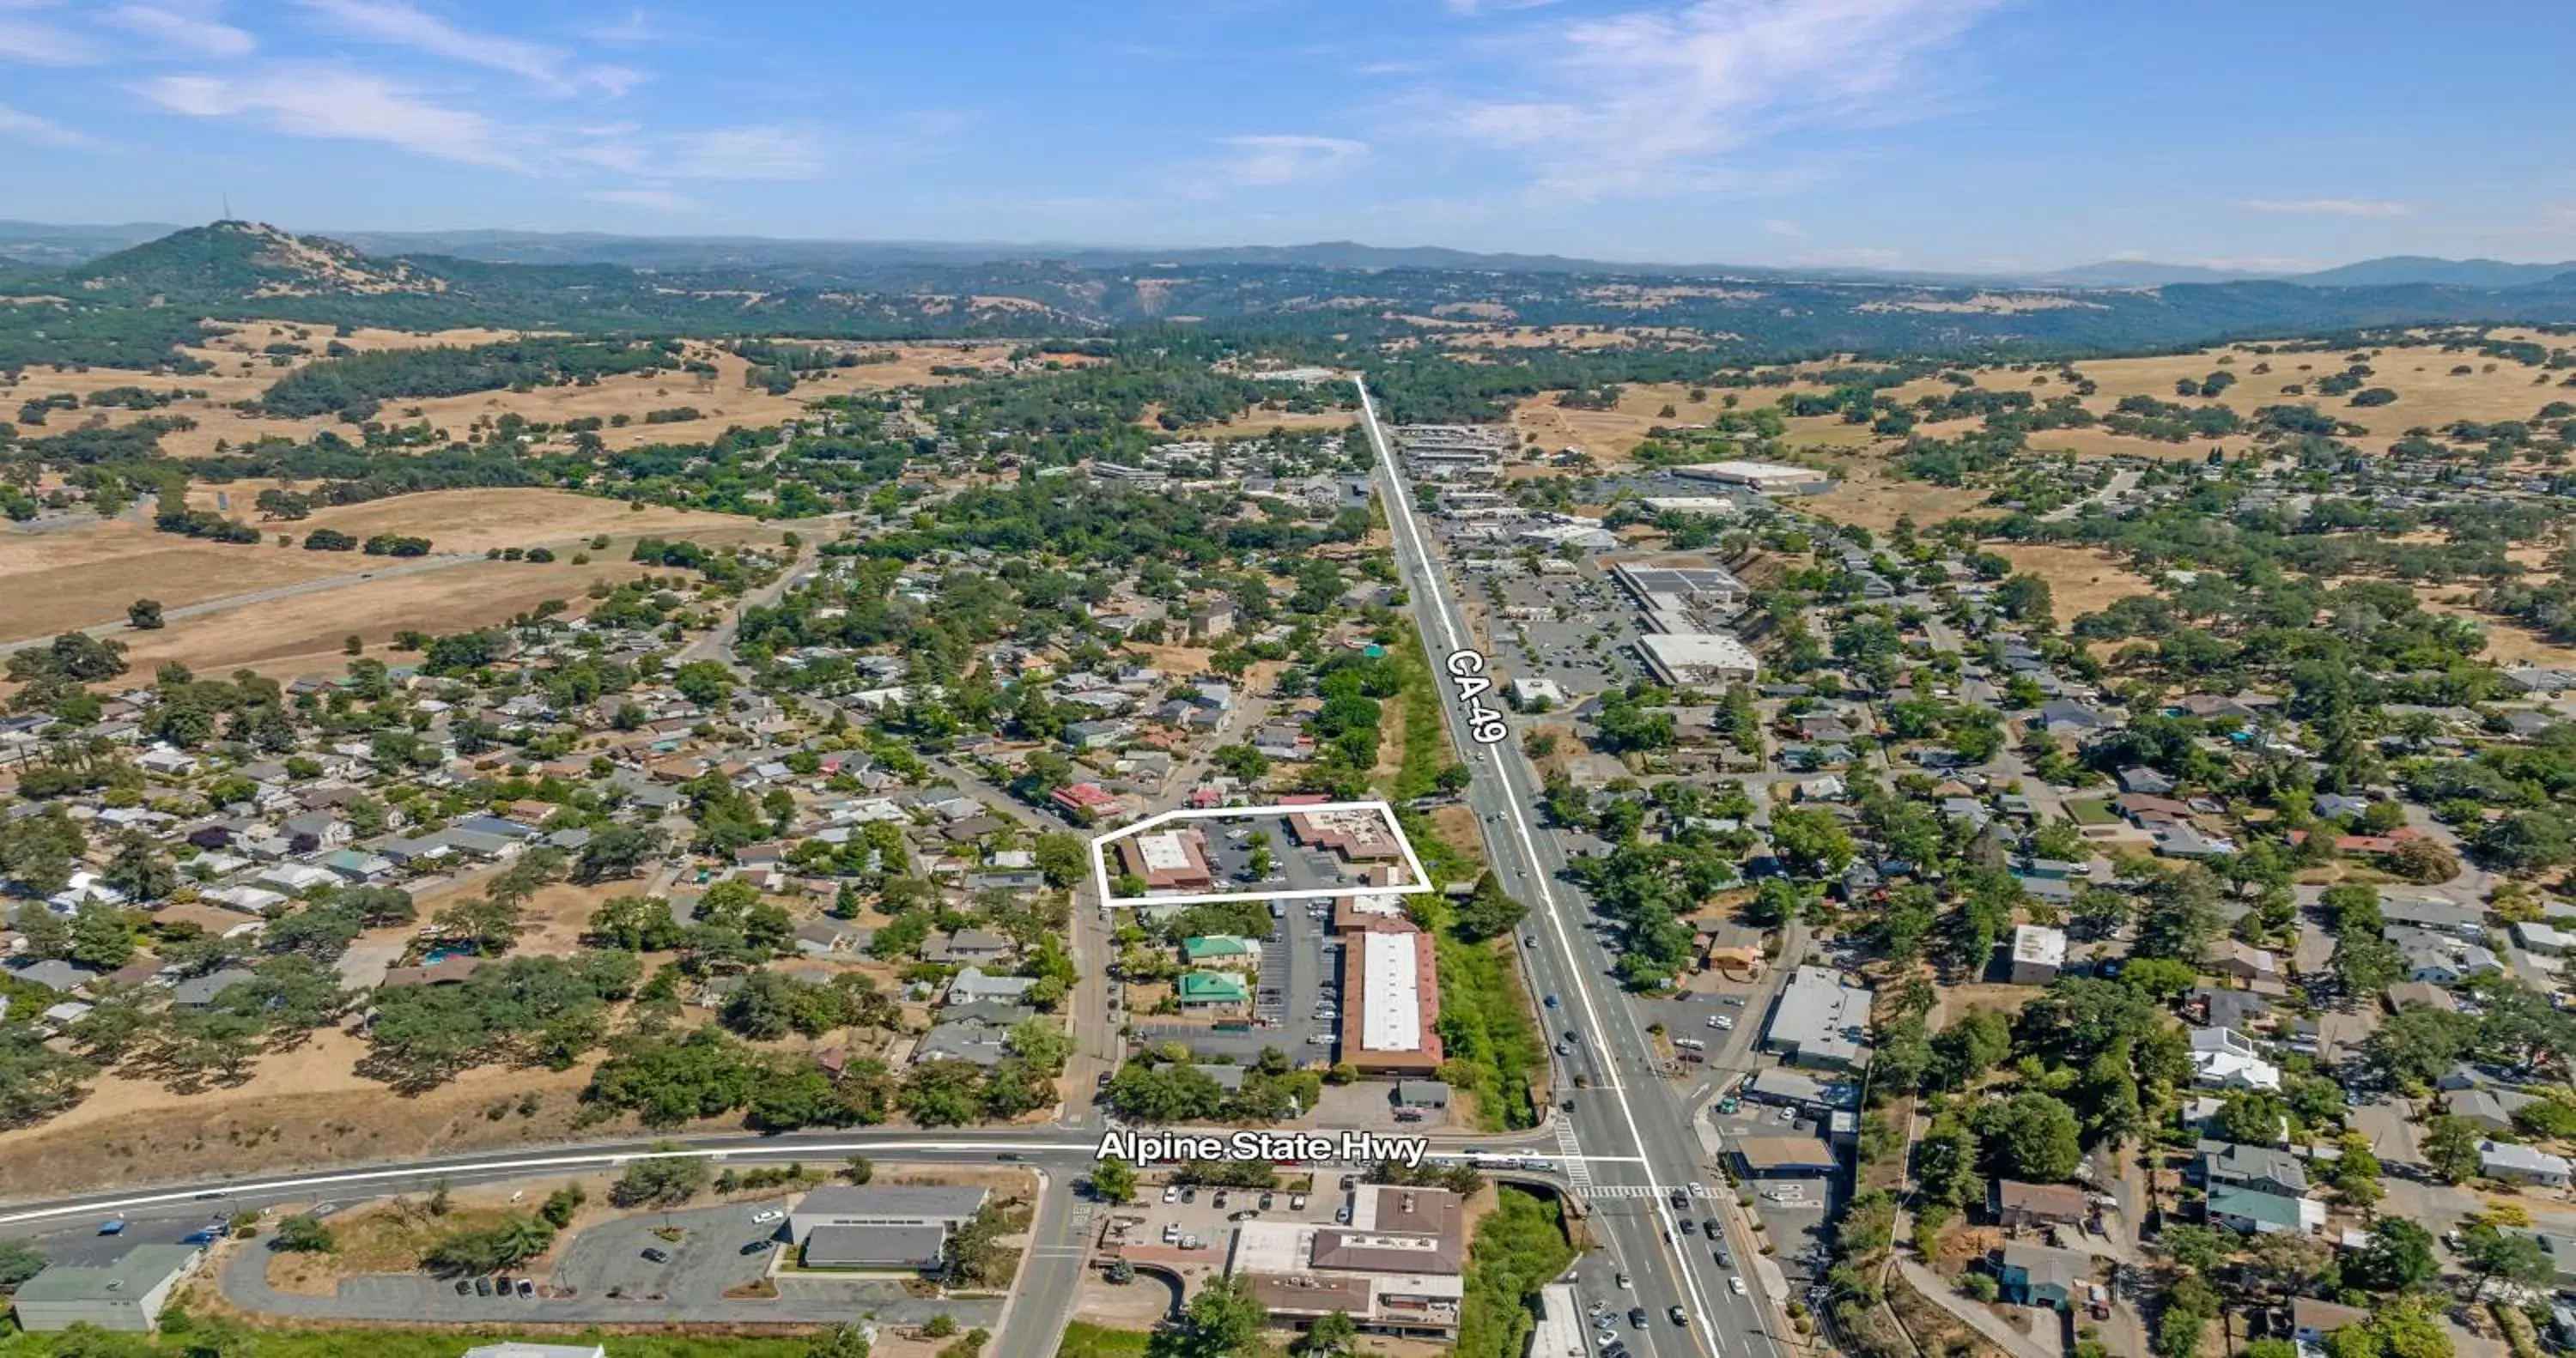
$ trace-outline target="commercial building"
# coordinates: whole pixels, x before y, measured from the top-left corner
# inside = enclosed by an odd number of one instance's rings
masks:
[[[1577,1286],[1570,1282],[1545,1284],[1540,1290],[1540,1313],[1533,1328],[1524,1358],[1584,1358],[1587,1352],[1584,1315]]]
[[[1829,1145],[1813,1135],[1783,1134],[1744,1135],[1729,1142],[1739,1175],[1750,1178],[1811,1178],[1830,1175],[1838,1169],[1838,1159]]]
[[[204,1252],[193,1245],[137,1245],[107,1264],[90,1266],[57,1264],[46,1267],[19,1287],[12,1302],[19,1328],[30,1333],[60,1332],[80,1323],[113,1331],[146,1332],[154,1329],[174,1287],[200,1264]]]
[[[1749,461],[1730,460],[1673,467],[1673,473],[1684,478],[1744,487],[1766,495],[1819,493],[1832,489],[1835,483],[1826,473],[1803,467]]]
[[[1401,861],[1403,854],[1394,829],[1383,814],[1374,810],[1292,811],[1286,819],[1293,839],[1302,847],[1328,849],[1347,862]]]
[[[1612,576],[1644,611],[1651,631],[1667,633],[1686,633],[1705,630],[1699,619],[1706,616],[1723,617],[1731,615],[1749,599],[1751,589],[1725,568],[1689,557],[1700,564],[1664,564],[1621,562],[1612,565]]]
[[[1203,839],[1197,830],[1183,827],[1141,833],[1116,842],[1122,872],[1144,882],[1148,891],[1181,892],[1206,891],[1213,885],[1213,873],[1206,859]]]
[[[1427,1077],[1435,1074],[1444,1059],[1438,1033],[1439,995],[1433,942],[1402,916],[1357,915],[1361,927],[1349,932],[1342,956],[1340,1057],[1365,1075]]]
[[[1443,1189],[1369,1184],[1354,1191],[1347,1226],[1253,1219],[1239,1225],[1227,1263],[1227,1272],[1243,1281],[1276,1322],[1304,1328],[1328,1312],[1344,1312],[1365,1332],[1444,1341],[1455,1338],[1461,1306],[1466,1245],[1459,1197]]]
[[[1855,1069],[1864,1062],[1873,998],[1869,990],[1844,984],[1839,973],[1823,967],[1799,966],[1775,1004],[1764,1039],[1765,1049],[1798,1066]]]
[[[1648,666],[1663,683],[1676,686],[1697,686],[1718,683],[1751,682],[1759,676],[1758,657],[1740,640],[1729,633],[1642,633],[1637,639],[1637,647]]]
[[[866,1185],[825,1187],[807,1193],[787,1215],[790,1241],[803,1250],[803,1261],[808,1267],[873,1270],[920,1270],[938,1267],[947,1236],[974,1218],[989,1193],[984,1187]]]
[[[1740,507],[1735,500],[1721,496],[1692,496],[1688,497],[1647,497],[1642,502],[1647,509],[1657,514],[1672,513],[1714,518],[1726,518],[1736,516]]]

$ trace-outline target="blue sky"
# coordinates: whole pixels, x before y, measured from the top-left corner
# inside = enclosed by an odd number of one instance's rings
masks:
[[[60,222],[211,219],[228,193],[236,214],[307,230],[472,228],[1169,245],[1355,240],[1661,261],[2027,269],[2122,256],[2279,269],[2395,253],[2576,259],[2576,84],[2565,77],[2576,11],[2559,0],[2430,6],[2411,0],[1695,0],[986,0],[973,4],[735,0],[723,6],[491,0],[0,0],[0,215]]]

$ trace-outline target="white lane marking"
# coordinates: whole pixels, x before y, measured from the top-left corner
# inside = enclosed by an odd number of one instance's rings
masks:
[[[904,1152],[1091,1152],[1097,1141],[1058,1143],[922,1141],[918,1142],[798,1143],[776,1147],[677,1148],[666,1151],[618,1151],[546,1156],[448,1166],[434,1164],[233,1183],[0,1215],[0,1225],[100,1212],[110,1212],[194,1200],[204,1196],[236,1196],[351,1185],[436,1174],[481,1174],[511,1171],[536,1171],[583,1166],[620,1165],[639,1159],[681,1158],[718,1159],[738,1153],[775,1156]]]
[[[1380,425],[1364,376],[1353,379],[1363,404],[1363,422],[1395,493],[1391,495],[1391,522],[1401,520],[1451,652],[1458,649],[1459,628],[1450,615],[1451,606],[1438,575],[1438,567],[1425,547],[1400,469]],[[1530,868],[1562,956],[1569,963],[1575,990],[1597,1041],[1610,1031],[1600,1020],[1588,977],[1566,932],[1564,921],[1520,806],[1520,799],[1499,752],[1494,761],[1509,794],[1503,806]],[[1712,1312],[1689,1265],[1676,1249],[1668,1252],[1688,1294],[1701,1331],[1707,1331]],[[1609,1063],[1607,1086],[1627,1130],[1629,1143],[1642,1148],[1644,1143],[1614,1062]],[[1658,1187],[1653,1165],[1645,1164],[1649,1189]],[[1454,716],[1454,709],[1444,704],[1444,724]]]

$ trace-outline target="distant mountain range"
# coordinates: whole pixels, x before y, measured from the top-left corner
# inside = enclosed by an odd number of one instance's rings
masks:
[[[2260,279],[2140,284],[2142,265],[2119,262],[2087,284],[2028,285],[1993,279],[1826,278],[1763,270],[1700,275],[1594,262],[1336,245],[1251,251],[1160,252],[1124,263],[1111,251],[1068,258],[987,256],[977,247],[471,234],[343,240],[227,220],[177,231],[68,264],[58,258],[144,227],[51,229],[18,237],[43,259],[1,258],[0,369],[50,362],[145,368],[173,364],[205,320],[268,320],[420,330],[485,327],[615,335],[995,339],[1063,338],[1175,323],[1218,332],[1293,360],[1382,361],[1388,342],[1449,335],[1471,345],[1493,325],[1655,328],[1676,352],[1619,363],[1704,371],[1712,364],[1853,354],[2063,357],[2444,322],[2576,323],[2576,270],[2424,260],[2455,278],[2507,277],[2509,284],[2375,280],[2365,271],[2335,286]],[[1526,363],[1575,378],[1564,355],[1539,350]],[[541,252],[542,263],[485,257]]]
[[[375,256],[442,256],[488,263],[544,265],[607,265],[652,272],[746,271],[818,286],[881,277],[888,267],[946,267],[1016,263],[1068,265],[1080,269],[1259,266],[1370,271],[1410,270],[1527,274],[1705,277],[1922,285],[2120,289],[2262,281],[2342,288],[2427,284],[2478,290],[2534,285],[2576,270],[2576,262],[2532,263],[2412,256],[2376,258],[2310,272],[2261,272],[2133,260],[2111,260],[2053,270],[1990,273],[1611,261],[1546,254],[1483,253],[1432,246],[1386,247],[1343,241],[1299,245],[1180,248],[1121,247],[1052,242],[839,241],[717,236],[639,236],[494,230],[427,232],[318,231]],[[183,228],[164,224],[58,225],[0,220],[0,259],[63,268],[171,235]]]

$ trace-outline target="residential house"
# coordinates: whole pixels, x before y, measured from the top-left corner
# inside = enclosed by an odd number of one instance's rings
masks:
[[[2525,1145],[2487,1140],[2479,1144],[2481,1173],[2488,1177],[2524,1184],[2548,1187],[2566,1187],[2571,1179],[2571,1162],[2566,1158]]]
[[[2225,1226],[2244,1235],[2279,1233],[2314,1233],[2322,1229],[2326,1218],[2325,1204],[2310,1199],[2283,1195],[2253,1188],[2220,1185],[2210,1188],[2205,1201],[2205,1213],[2210,1223]]]
[[[2191,1169],[2203,1186],[2248,1188],[2290,1197],[2304,1196],[2310,1187],[2305,1166],[2295,1155],[2277,1148],[2213,1141],[2201,1141]]]
[[[2190,1036],[2197,1083],[2206,1088],[2278,1090],[2281,1086],[2280,1069],[2261,1057],[2256,1044],[2235,1029],[2207,1028],[2191,1031]]]
[[[2055,980],[2066,961],[2067,937],[2063,930],[2046,926],[2025,924],[2016,927],[2011,944],[2011,982],[2017,985],[2046,985]]]
[[[2092,1280],[2094,1267],[2092,1257],[2073,1251],[2016,1242],[2002,1247],[1996,1274],[2004,1300],[2018,1304],[2068,1309],[2079,1300],[2083,1286]]]
[[[2069,1185],[2024,1183],[2007,1179],[1996,1179],[1990,1184],[1990,1204],[1998,1223],[2009,1229],[2074,1225],[2087,1220],[2091,1214],[2090,1204],[2083,1190]]]

